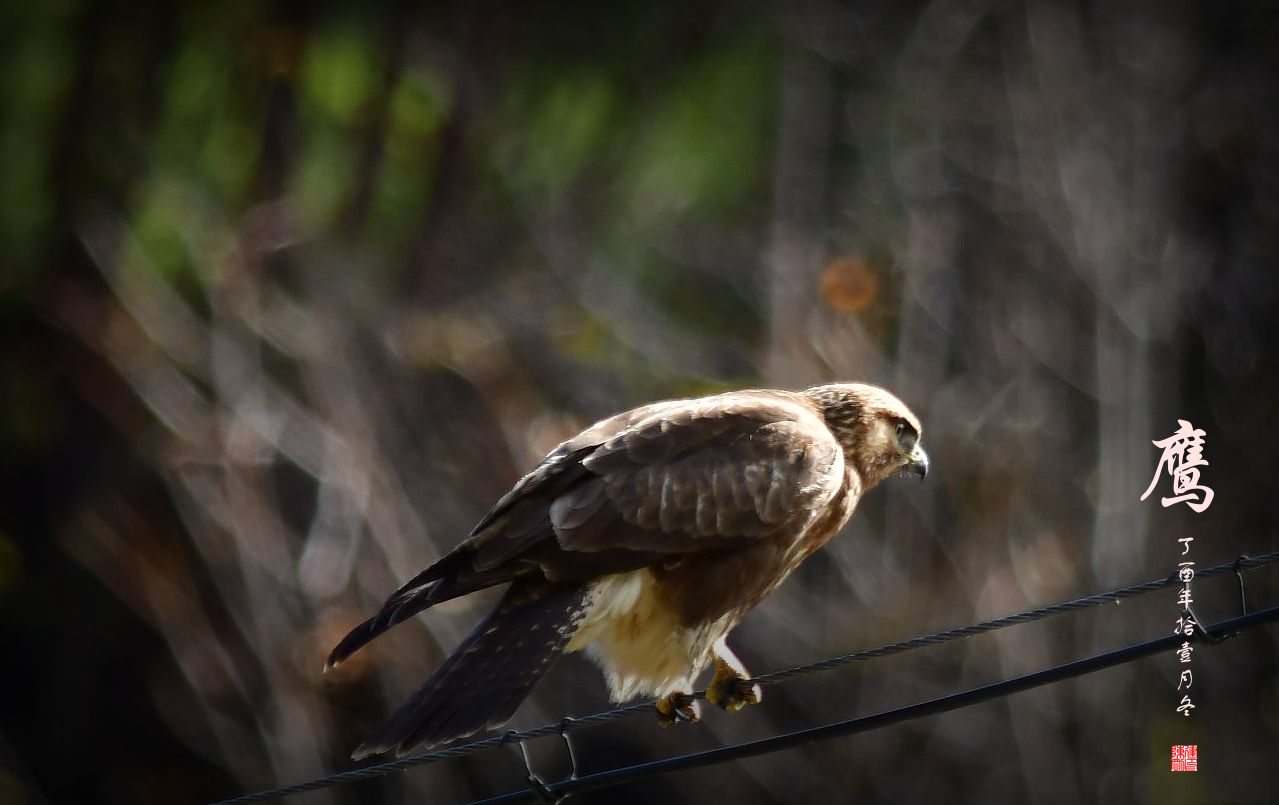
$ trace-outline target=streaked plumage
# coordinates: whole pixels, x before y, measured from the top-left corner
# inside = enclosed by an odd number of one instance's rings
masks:
[[[605,419],[557,447],[492,508],[463,543],[395,592],[377,615],[354,629],[332,652],[328,663],[336,664],[393,625],[437,603],[493,585],[512,583],[499,606],[381,729],[356,751],[355,756],[441,743],[505,723],[560,652],[584,650],[603,668],[614,701],[653,695],[665,720],[698,718],[697,703],[687,698],[696,677],[713,658],[717,669],[707,698],[731,711],[759,700],[759,690],[724,643],[727,633],[812,552],[829,540],[847,521],[861,495],[892,474],[911,469],[923,477],[929,464],[919,443],[920,423],[905,405],[883,389],[859,384],[834,384],[797,392],[754,390],[651,404]]]

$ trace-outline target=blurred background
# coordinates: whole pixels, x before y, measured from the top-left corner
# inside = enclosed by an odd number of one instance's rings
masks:
[[[1273,2],[988,2],[380,3],[92,3],[56,0],[0,10],[0,627],[5,645],[0,704],[0,802],[197,803],[349,769],[348,754],[457,643],[494,601],[481,595],[437,607],[323,676],[323,654],[397,586],[455,544],[508,486],[560,440],[600,417],[651,400],[753,386],[800,388],[835,379],[885,384],[919,413],[934,468],[926,483],[890,482],[870,496],[849,527],[736,630],[733,646],[758,674],[1170,574],[1186,556],[1200,567],[1276,550],[1279,237],[1279,10]],[[618,789],[583,801],[890,802],[1222,802],[1273,799],[1279,754],[1279,632],[1268,626],[1194,653],[1193,715],[1178,715],[1177,659],[1169,654],[907,725]],[[669,731],[645,715],[574,734],[583,774],[867,714],[1171,633],[1179,610],[1172,591],[770,687],[761,706]],[[458,803],[523,787],[524,764],[509,747],[286,801],[300,803]],[[1161,506],[1170,478],[1140,502],[1179,418],[1205,430],[1209,510]],[[521,729],[608,707],[600,673],[576,655],[560,662],[511,724]],[[1228,574],[1199,584],[1194,601],[1206,621],[1238,613],[1237,583]],[[553,780],[568,770],[561,743],[533,744],[534,767]],[[1247,574],[1254,606],[1279,600],[1279,570]],[[1197,774],[1170,773],[1171,744],[1199,746]]]

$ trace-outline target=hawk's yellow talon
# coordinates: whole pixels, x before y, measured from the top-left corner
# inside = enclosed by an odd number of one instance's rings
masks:
[[[681,722],[696,723],[700,721],[700,702],[690,694],[678,692],[674,692],[657,700],[656,707],[660,724],[665,727]]]
[[[762,692],[759,685],[742,676],[738,671],[718,656],[715,661],[716,673],[706,692],[706,699],[730,713],[737,712],[748,704],[758,704],[762,698]]]

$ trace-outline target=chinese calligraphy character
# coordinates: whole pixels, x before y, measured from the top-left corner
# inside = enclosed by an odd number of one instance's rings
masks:
[[[1189,711],[1196,707],[1191,703],[1189,695],[1185,695],[1182,699],[1180,705],[1175,709],[1184,716],[1188,717],[1190,713]]]
[[[1190,656],[1193,648],[1188,641],[1182,643],[1182,646],[1175,652],[1181,657],[1180,661],[1184,663],[1188,663],[1192,660]]]
[[[1140,499],[1145,500],[1155,486],[1165,465],[1174,478],[1173,489],[1176,496],[1161,498],[1162,505],[1166,507],[1185,500],[1194,511],[1201,512],[1209,506],[1214,494],[1211,488],[1199,485],[1199,466],[1209,464],[1202,457],[1205,432],[1201,429],[1194,429],[1190,422],[1179,419],[1180,428],[1171,437],[1151,442],[1164,451],[1151,483]]]
[[[1182,562],[1180,564],[1179,577],[1182,582],[1189,583],[1194,577],[1193,562]]]
[[[1183,544],[1183,551],[1182,555],[1188,554],[1189,548],[1189,543],[1193,541],[1194,537],[1186,537],[1184,538],[1180,538],[1177,540]]]
[[[1177,601],[1182,607],[1184,609],[1190,605],[1193,601],[1190,588],[1188,586],[1182,588],[1179,592]]]
[[[1188,615],[1178,618],[1176,627],[1173,634],[1183,633],[1188,637],[1193,635],[1194,629],[1197,625],[1191,616]]]
[[[1181,672],[1177,689],[1181,689],[1182,683],[1184,682],[1187,689],[1188,689],[1192,686],[1193,676],[1192,672],[1188,669],[1186,669]]]

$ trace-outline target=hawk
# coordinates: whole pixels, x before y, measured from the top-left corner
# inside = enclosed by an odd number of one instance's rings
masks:
[[[696,676],[713,660],[716,669],[705,698],[731,712],[761,700],[760,688],[725,643],[728,633],[811,553],[823,545],[846,523],[862,495],[888,477],[905,471],[924,477],[929,469],[918,419],[899,399],[881,388],[860,384],[829,384],[802,391],[752,390],[650,404],[604,419],[554,449],[479,521],[469,538],[393,593],[377,614],[351,631],[332,651],[327,666],[334,666],[381,633],[432,605],[494,585],[511,584],[496,608],[379,731],[353,752],[353,758],[444,743],[506,722],[560,653],[584,650],[603,669],[613,701],[653,695],[661,721],[699,720],[700,704],[691,694]]]

